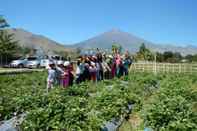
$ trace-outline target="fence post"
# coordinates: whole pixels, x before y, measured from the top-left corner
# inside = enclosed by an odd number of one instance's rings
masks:
[[[181,64],[179,64],[179,73],[181,73]]]
[[[2,64],[2,56],[0,57],[1,59],[0,67]]]
[[[145,64],[142,64],[142,67],[144,73],[144,68]]]
[[[193,64],[190,65],[191,75],[193,72],[193,65],[192,67]]]
[[[157,73],[157,62],[155,61],[154,68],[154,72],[156,76]]]

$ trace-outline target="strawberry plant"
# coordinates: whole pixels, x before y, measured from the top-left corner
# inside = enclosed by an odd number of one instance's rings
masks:
[[[18,114],[27,113],[25,119],[20,126],[21,130],[56,130],[81,131],[92,130],[96,131],[101,129],[105,123],[113,119],[118,119],[125,116],[128,112],[128,104],[134,104],[134,109],[133,111],[141,113],[144,120],[144,125],[150,127],[155,130],[197,130],[196,122],[197,115],[196,112],[197,108],[196,104],[197,94],[196,86],[197,82],[196,75],[172,74],[162,74],[154,75],[150,73],[139,73],[131,74],[121,79],[106,80],[97,83],[85,82],[65,89],[58,87],[56,87],[48,93],[46,93],[46,72],[41,72],[39,73],[12,75],[0,76],[0,120],[8,119]]]

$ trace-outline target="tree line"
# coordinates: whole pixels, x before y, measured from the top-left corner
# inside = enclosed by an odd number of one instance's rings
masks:
[[[189,54],[185,56],[184,56],[180,53],[178,52],[166,51],[162,53],[158,52],[153,52],[148,49],[143,42],[140,47],[138,52],[137,52],[135,56],[134,54],[134,59],[137,61],[141,60],[142,61],[154,61],[156,60],[158,62],[163,62],[174,63],[189,62],[189,63],[193,62],[197,62],[197,54],[192,55],[190,54]]]

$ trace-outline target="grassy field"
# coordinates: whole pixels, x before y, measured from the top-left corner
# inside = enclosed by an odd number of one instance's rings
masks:
[[[178,74],[168,73],[155,75],[150,73],[134,73],[126,77],[119,79],[107,80],[97,83],[87,82],[64,89],[57,87],[48,93],[46,93],[46,72],[36,72],[31,74],[25,74],[0,76],[0,92],[1,96],[0,103],[0,119],[2,120],[9,119],[16,115],[27,113],[26,118],[20,126],[21,130],[69,130],[67,131],[76,130],[80,130],[84,131],[91,130],[100,130],[105,124],[107,122],[115,118],[118,119],[122,117],[125,118],[119,129],[120,131],[137,130],[142,130],[147,127],[157,130],[197,130],[196,120],[197,116],[197,75],[193,74]],[[128,112],[128,104],[134,104],[134,107],[131,112]]]

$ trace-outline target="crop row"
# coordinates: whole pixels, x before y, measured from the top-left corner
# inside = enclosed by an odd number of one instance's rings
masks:
[[[101,130],[105,123],[113,119],[119,119],[128,113],[128,104],[134,104],[134,111],[140,112],[142,115],[143,123],[143,127],[147,126],[157,130],[178,129],[193,130],[196,126],[195,121],[196,114],[195,112],[196,108],[195,104],[197,79],[194,75],[188,75],[188,76],[173,74],[161,74],[156,76],[152,74],[144,73],[131,74],[127,77],[120,79],[107,80],[94,84],[96,83],[87,82],[64,89],[57,87],[52,90],[48,93],[46,93],[46,73],[39,72],[35,73],[14,76],[12,75],[0,78],[0,94],[2,94],[0,100],[0,116],[1,120],[8,119],[18,114],[27,113],[25,119],[20,126],[21,130],[71,130],[85,130]],[[178,124],[177,123],[183,123],[184,120],[184,125]]]

